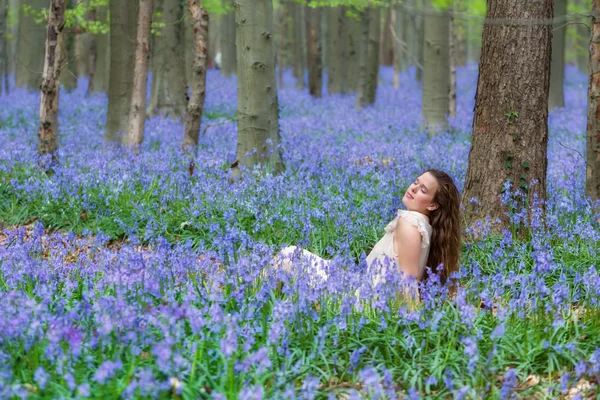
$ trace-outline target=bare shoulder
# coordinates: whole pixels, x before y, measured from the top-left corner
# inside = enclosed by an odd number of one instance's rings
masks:
[[[419,249],[422,238],[421,234],[416,226],[407,221],[406,221],[399,217],[396,227],[396,235],[403,245],[414,246]]]

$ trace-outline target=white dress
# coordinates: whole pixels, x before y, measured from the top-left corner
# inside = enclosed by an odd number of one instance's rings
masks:
[[[384,277],[386,273],[386,265],[395,265],[399,267],[397,257],[394,251],[394,233],[397,223],[399,217],[415,226],[421,234],[421,245],[419,257],[419,270],[418,281],[422,278],[429,253],[430,243],[432,228],[424,215],[416,211],[398,210],[397,215],[385,228],[385,234],[375,245],[367,257],[367,265],[373,276],[375,285],[385,281]],[[328,277],[325,269],[332,260],[326,260],[306,250],[302,249],[301,256],[308,261],[307,265],[308,271],[315,278],[321,280],[326,281]],[[288,270],[291,270],[291,261],[295,255],[300,255],[296,246],[288,246],[280,251],[276,258],[276,264]]]

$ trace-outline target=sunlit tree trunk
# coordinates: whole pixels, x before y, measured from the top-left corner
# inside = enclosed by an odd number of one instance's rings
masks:
[[[526,2],[520,0],[487,0],[487,19],[518,20],[531,23],[504,25],[491,23],[484,25],[472,134],[472,138],[462,202],[466,209],[463,213],[467,228],[489,216],[493,222],[498,218],[506,228],[509,222],[500,198],[508,180],[512,186],[508,195],[518,189],[524,192],[529,205],[533,205],[535,195],[540,202],[546,199],[547,146],[548,140],[548,102],[551,55],[552,25],[534,22],[552,19],[553,13],[553,0]],[[516,212],[526,205],[517,197]],[[500,226],[492,226],[493,232],[500,232]],[[474,198],[479,202],[479,207],[470,201]],[[538,181],[531,187],[532,180]],[[543,213],[546,205],[541,204]]]
[[[275,49],[273,23],[273,6],[271,0],[236,0],[236,41],[238,69],[238,108],[237,112],[238,120],[237,162],[250,169],[257,165],[266,165],[271,172],[278,173],[284,169],[280,147],[279,111],[275,67]],[[232,170],[232,179],[238,179],[242,173],[240,166],[235,163]]]
[[[292,22],[294,34],[294,75],[296,79],[296,87],[301,90],[304,90],[305,86],[306,56],[304,42],[305,35],[304,33],[305,27],[304,20],[305,22],[304,8],[303,4],[292,2],[291,5],[293,12],[293,17]]]
[[[192,19],[194,38],[192,51],[194,55],[193,72],[193,77],[191,90],[191,94],[187,109],[186,122],[183,146],[184,151],[192,150],[192,154],[196,155],[206,92],[207,49],[207,43],[209,20],[209,14],[200,6],[200,0],[188,0],[188,9]]]
[[[600,0],[593,0],[592,17],[592,31],[589,46],[589,68],[587,116],[586,149],[586,160],[587,164],[586,173],[586,195],[591,197],[592,201],[596,201],[600,200],[600,17],[595,17],[600,15]]]
[[[347,78],[344,73],[348,70],[344,67],[347,61],[346,58],[346,26],[345,9],[340,6],[335,7],[331,7],[327,9],[327,15],[328,33],[327,42],[329,58],[328,67],[328,90],[329,94],[347,93],[346,86]]]
[[[439,128],[447,127],[447,116],[449,112],[450,75],[449,52],[449,17],[447,12],[440,12],[435,13],[431,12],[426,15],[424,21],[424,49],[423,66],[422,115],[428,128],[428,132],[432,133]],[[432,11],[431,0],[426,0],[427,9]]]
[[[137,35],[135,56],[134,77],[132,93],[132,98],[129,116],[128,127],[128,145],[134,150],[138,152],[144,138],[146,98],[148,71],[148,63],[150,51],[149,47],[153,6],[154,0],[139,0],[139,9]]]
[[[139,1],[110,1],[110,67],[108,91],[108,110],[104,138],[105,142],[119,142],[123,140],[123,135],[127,133],[133,86],[137,30],[137,23],[139,11]]]
[[[220,26],[221,30],[221,53],[222,61],[221,72],[224,76],[228,77],[236,73],[236,33],[235,12],[232,11],[222,17]],[[233,0],[227,0],[227,4],[231,7],[233,7]]]
[[[309,93],[313,96],[318,98],[322,96],[322,69],[323,57],[321,44],[320,31],[321,24],[320,9],[307,7],[305,10],[306,22],[307,46],[307,55],[308,77]]]
[[[565,53],[565,41],[566,27],[564,21],[554,23],[552,42],[552,59],[550,79],[550,84],[549,109],[565,106],[564,95]],[[554,17],[559,19],[564,17],[566,13],[566,0],[554,0]]]
[[[19,40],[17,59],[16,84],[17,87],[24,87],[39,90],[42,78],[42,71],[44,64],[44,55],[45,31],[43,22],[39,24],[34,21],[34,16],[22,7],[20,9]],[[47,8],[49,4],[48,0],[28,0],[27,3],[35,13],[39,13],[43,10]]]
[[[58,107],[60,84],[59,80],[63,58],[62,49],[63,31],[65,19],[66,0],[52,0],[50,4],[48,23],[45,45],[45,57],[42,78],[40,104],[40,112],[39,116],[40,122],[38,132],[38,154],[40,157],[51,156],[51,161],[48,165],[45,160],[42,164],[44,169],[52,169],[53,164],[57,160],[58,138]]]

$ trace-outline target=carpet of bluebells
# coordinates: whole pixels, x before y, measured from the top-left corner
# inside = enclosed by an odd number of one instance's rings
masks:
[[[586,76],[569,66],[566,75],[566,108],[550,112],[547,230],[534,223],[528,240],[522,240],[509,229],[496,236],[485,230],[469,232],[461,251],[460,288],[452,298],[434,279],[422,291],[422,301],[416,308],[394,295],[401,281],[392,276],[385,286],[356,298],[356,290],[367,280],[364,258],[401,206],[401,198],[410,182],[429,166],[448,171],[462,190],[467,164],[477,68],[471,64],[458,70],[458,116],[450,121],[450,131],[430,138],[420,128],[420,87],[409,70],[402,75],[400,91],[392,88],[392,70],[383,68],[375,106],[357,112],[353,96],[327,96],[318,100],[294,88],[294,79],[287,74],[280,95],[281,137],[286,171],[277,177],[248,170],[243,181],[230,183],[229,176],[236,149],[236,82],[210,70],[204,119],[195,171],[190,172],[188,161],[180,154],[184,125],[179,121],[154,116],[147,121],[143,151],[138,155],[102,143],[107,97],[99,94],[86,99],[83,79],[75,91],[60,93],[60,166],[50,175],[36,168],[36,137],[40,94],[18,89],[0,100],[0,398],[182,398],[186,399],[441,398],[595,398],[600,377],[600,277],[597,266],[600,228],[584,195]],[[278,248],[296,244],[332,260],[328,283],[310,284],[305,265],[297,261],[292,274],[281,270],[266,270]],[[516,223],[525,215],[521,210],[512,216]]]

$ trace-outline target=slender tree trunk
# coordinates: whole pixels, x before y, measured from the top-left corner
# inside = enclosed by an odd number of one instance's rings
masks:
[[[283,77],[286,66],[286,59],[287,37],[286,37],[288,29],[288,15],[287,10],[289,6],[286,2],[286,0],[280,0],[280,5],[278,21],[279,39],[279,44],[276,48],[277,59],[278,69],[277,67],[278,83],[278,87],[280,88],[284,87],[284,82]]]
[[[7,61],[9,57],[6,37],[7,35],[7,23],[8,5],[5,0],[0,0],[0,95],[1,97],[4,91],[9,92],[8,81],[4,85],[5,79],[8,75],[8,63]]]
[[[58,107],[60,84],[59,80],[63,58],[61,51],[61,43],[63,39],[63,31],[65,20],[66,0],[51,0],[45,46],[45,58],[42,78],[40,104],[40,123],[38,131],[38,154],[40,157],[51,156],[51,161],[48,165],[47,160],[40,160],[43,168],[47,170],[51,170],[53,165],[57,160],[58,138]]]
[[[455,21],[452,15],[449,19],[448,27],[449,29],[448,33],[449,43],[449,70],[450,74],[449,79],[449,117],[456,117],[457,107],[457,86],[456,77],[457,54],[455,29]]]
[[[439,128],[444,129],[447,125],[447,116],[449,112],[450,76],[449,51],[449,28],[450,22],[448,12],[430,13],[424,19],[424,47],[422,105],[422,116],[431,135]],[[427,9],[432,11],[431,0],[427,0]]]
[[[20,9],[19,42],[17,60],[16,86],[39,90],[42,78],[42,71],[44,63],[44,54],[45,32],[44,25],[36,23],[32,14],[21,7]],[[28,0],[27,4],[37,13],[48,7],[48,0]]]
[[[322,50],[320,36],[320,28],[321,24],[320,19],[320,9],[307,7],[305,10],[306,18],[307,50],[308,81],[309,87],[309,93],[313,96],[319,98],[322,96],[322,65],[323,60],[322,55]]]
[[[369,45],[369,35],[370,15],[371,9],[366,8],[361,11],[360,16],[359,58],[358,71],[358,81],[356,99],[356,108],[363,108],[369,104],[367,98],[368,87],[369,55],[368,51]]]
[[[347,23],[347,35],[346,40],[347,54],[346,58],[347,72],[347,84],[348,92],[357,92],[359,85],[359,68],[361,27],[359,18],[351,17],[349,16],[346,21]]]
[[[235,8],[236,22],[236,42],[238,66],[238,129],[237,162],[248,168],[252,168],[256,165],[266,165],[274,173],[279,173],[284,169],[280,147],[279,111],[275,67],[275,49],[273,23],[273,8],[271,0],[237,0]],[[240,166],[235,162],[232,171],[232,179],[240,179],[242,172]]]
[[[222,17],[221,22],[221,43],[222,61],[221,72],[224,76],[228,77],[236,73],[236,28],[235,15],[234,11],[232,11]],[[233,0],[227,0],[228,4],[233,8]]]
[[[185,58],[185,73],[187,85],[186,85],[189,89],[193,84],[193,78],[194,74],[193,69],[194,58],[193,51],[194,41],[193,22],[188,12],[184,16],[184,36]],[[208,50],[208,36],[206,39],[207,52]],[[209,25],[210,28],[210,22]]]
[[[389,28],[393,42],[393,64],[394,70],[393,85],[395,89],[399,89],[400,85],[400,72],[404,70],[405,68],[407,56],[406,33],[406,13],[402,13],[399,3],[398,5],[393,6],[390,11],[391,19]]]
[[[577,24],[576,26],[578,47],[577,56],[577,66],[584,72],[588,71],[588,67],[589,53],[587,47],[590,37],[590,32],[587,26],[583,24]],[[589,8],[589,0],[575,0],[574,2],[585,8],[587,11]]]
[[[594,202],[600,200],[600,16],[600,0],[593,0],[592,9],[592,32],[589,43],[589,67],[587,123],[586,142],[586,160],[587,164],[586,173],[586,195],[591,197]]]
[[[344,67],[346,63],[346,26],[345,9],[340,6],[335,7],[331,7],[327,9],[328,25],[328,37],[327,44],[329,48],[328,79],[328,90],[329,94],[347,93],[346,87],[347,77],[345,74],[346,70]]]
[[[416,73],[416,82],[423,82],[424,69],[418,67],[418,65],[424,66],[425,52],[425,22],[424,17],[419,15],[415,15],[416,27],[416,45],[415,62],[416,66],[417,64]],[[422,2],[417,0],[419,4]],[[431,1],[429,0],[423,0],[426,1]]]
[[[60,53],[63,54],[64,63],[61,67],[61,83],[68,92],[70,92],[78,86],[78,76],[77,65],[79,62],[78,55],[75,49],[77,38],[85,34],[77,33],[77,28],[73,29],[64,30],[63,35],[64,39],[62,43],[63,48]],[[67,0],[67,9],[73,9],[73,0]]]
[[[304,90],[305,85],[306,56],[304,42],[304,30],[305,24],[304,5],[298,3],[292,2],[291,5],[294,15],[292,22],[294,33],[294,75],[296,79],[296,87],[301,90]]]
[[[8,43],[8,52],[9,56],[8,61],[8,73],[16,76],[17,67],[18,49],[19,38],[20,24],[20,18],[17,18],[17,22],[13,25],[8,27],[8,32],[12,38]],[[20,0],[8,0],[8,9],[19,14],[18,11],[20,7]]]
[[[131,106],[134,75],[137,29],[137,23],[139,11],[139,1],[110,1],[110,72],[108,94],[108,110],[104,138],[105,142],[119,142],[123,140],[123,134],[127,133],[128,128],[129,114]]]
[[[548,140],[548,103],[551,51],[552,25],[538,24],[534,21],[551,19],[553,15],[553,0],[526,2],[520,0],[488,0],[487,5],[487,19],[518,20],[528,20],[535,23],[509,25],[485,24],[483,29],[481,54],[475,104],[471,146],[462,203],[466,208],[464,215],[467,227],[471,227],[475,222],[488,216],[494,221],[498,218],[507,226],[509,221],[499,195],[505,191],[505,182],[510,181],[511,185],[509,196],[516,188],[524,192],[529,205],[533,204],[534,195],[541,201],[546,201],[547,146]],[[526,205],[518,197],[516,212]],[[480,203],[478,208],[471,201],[474,197]],[[492,226],[492,232],[500,232],[499,226]],[[535,185],[529,186],[532,180],[538,181]],[[542,212],[546,208],[542,202]]]
[[[196,156],[206,90],[207,52],[207,44],[209,20],[209,14],[200,6],[200,0],[188,0],[188,5],[189,13],[192,17],[193,30],[194,34],[194,45],[193,47],[194,59],[193,69],[194,73],[194,78],[192,82],[191,94],[187,109],[186,123],[183,144],[184,153],[192,148],[192,154]]]
[[[153,5],[153,0],[139,0],[139,8],[136,49],[135,54],[134,81],[133,82],[132,99],[129,116],[128,127],[128,145],[137,152],[141,146],[144,138],[146,98],[148,71],[148,63],[150,51],[149,44],[150,39]]]
[[[209,31],[208,44],[208,57],[207,62],[208,68],[217,68],[216,62],[215,60],[216,56],[220,51],[222,54],[221,44],[220,29],[220,23],[223,22],[215,18],[209,18],[209,26],[208,33]]]
[[[89,47],[87,64],[88,62],[88,70],[89,74],[88,85],[86,96],[88,96],[92,94],[94,90],[94,84],[96,71],[97,59],[98,48],[97,43],[97,37],[93,34],[88,34],[88,47]],[[90,23],[96,23],[96,16],[97,12],[95,7],[92,7],[88,10],[87,19]]]
[[[565,23],[562,21],[554,24],[552,42],[552,59],[550,79],[550,87],[549,108],[561,107],[565,107],[564,94],[565,52],[565,38],[566,30]],[[566,13],[566,0],[554,0],[554,18],[563,18]]]
[[[106,92],[108,89],[110,65],[110,52],[111,54],[110,37],[111,37],[109,33],[97,33],[94,35],[96,42],[97,50],[96,67],[93,79],[93,88],[94,92]],[[99,6],[96,10],[96,17],[97,21],[103,24],[108,24],[107,15],[108,10],[106,6]]]
[[[373,7],[370,11],[369,25],[368,30],[369,30],[368,51],[367,73],[366,100],[367,104],[375,104],[379,75],[379,59],[381,28],[381,16],[379,7]]]
[[[392,20],[392,14],[393,8],[389,7],[383,10],[385,16],[384,25],[384,29],[381,30],[380,45],[380,64],[384,66],[392,66],[394,58],[394,42],[391,33],[394,26]]]

